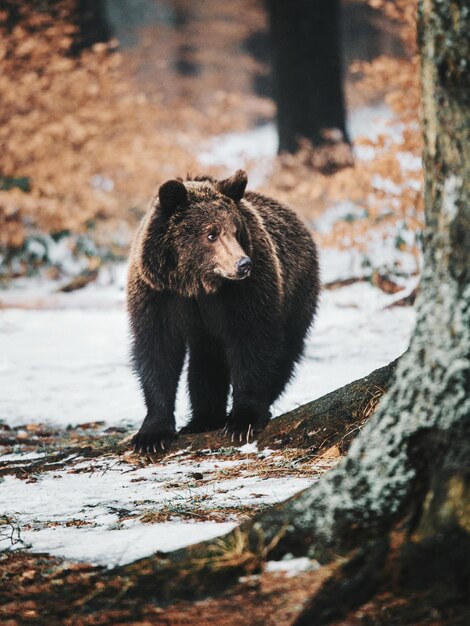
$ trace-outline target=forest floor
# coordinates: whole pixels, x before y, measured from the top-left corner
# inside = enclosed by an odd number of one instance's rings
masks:
[[[86,564],[67,561],[42,554],[21,553],[6,553],[0,557],[2,572],[0,579],[0,622],[6,626],[19,626],[25,624],[79,626],[132,624],[136,626],[181,626],[185,625],[216,626],[290,626],[310,599],[334,573],[333,565],[319,568],[318,564],[305,558],[300,558],[279,562],[268,562],[264,571],[260,574],[244,577],[221,594],[198,600],[182,600],[163,604],[141,601],[123,600],[125,590],[99,609],[91,612],[86,609],[85,602],[100,591],[98,584],[88,584],[97,570]],[[442,603],[433,590],[405,591],[388,580],[376,590],[372,599],[353,610],[343,611],[341,606],[335,607],[340,617],[318,622],[338,626],[463,626],[468,623],[468,607],[461,601]],[[82,595],[71,604],[70,588],[82,587]]]

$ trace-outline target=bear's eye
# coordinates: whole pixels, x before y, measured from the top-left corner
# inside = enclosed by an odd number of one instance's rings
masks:
[[[207,237],[210,242],[214,242],[218,239],[218,235],[216,232],[212,231],[207,236]]]

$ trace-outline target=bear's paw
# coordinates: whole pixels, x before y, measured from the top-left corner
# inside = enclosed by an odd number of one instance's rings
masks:
[[[156,428],[141,428],[139,432],[132,438],[132,445],[135,452],[143,454],[145,453],[154,454],[163,453],[168,450],[172,443],[178,436],[175,430]]]
[[[224,428],[223,433],[224,435],[229,437],[231,442],[236,443],[248,443],[255,440],[258,434],[265,428],[269,421],[271,416],[269,412],[265,415],[254,415],[249,412],[246,414],[238,415],[234,418],[233,412],[231,412],[227,423]]]

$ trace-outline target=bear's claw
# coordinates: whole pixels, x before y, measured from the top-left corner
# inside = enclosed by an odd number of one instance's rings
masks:
[[[248,443],[255,440],[258,434],[263,431],[269,422],[271,415],[269,412],[264,416],[254,415],[242,415],[237,419],[233,417],[232,411],[228,416],[228,420],[222,432],[224,436],[229,436],[232,442],[237,441],[241,443],[245,440]]]
[[[141,430],[133,437],[132,444],[134,452],[144,454],[157,454],[165,452],[170,445],[177,437],[176,431],[143,431]]]
[[[256,436],[261,429],[255,430],[252,424],[245,425],[241,425],[237,426],[233,424],[227,423],[224,428],[222,432],[223,436],[229,436],[232,443],[236,442],[237,438],[241,444],[244,440],[248,443],[254,440]]]

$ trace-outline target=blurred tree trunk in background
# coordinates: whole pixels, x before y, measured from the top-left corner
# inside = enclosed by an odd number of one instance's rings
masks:
[[[174,67],[177,73],[184,76],[197,76],[201,71],[201,67],[196,61],[196,49],[194,45],[190,43],[189,38],[185,32],[192,20],[197,19],[192,13],[193,6],[179,0],[172,0],[171,5],[173,10],[174,24],[178,32],[179,45],[177,46],[176,57],[174,63]]]
[[[111,35],[109,27],[106,18],[106,14],[103,0],[76,0],[72,16],[73,21],[78,28],[78,30],[72,50],[75,55],[82,50],[91,46],[96,43],[108,41]]]
[[[270,18],[273,64],[276,92],[279,139],[279,151],[297,152],[299,138],[308,139],[315,147],[348,139],[345,123],[345,111],[342,84],[340,38],[340,0],[267,0]]]

